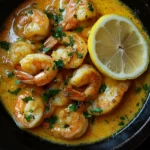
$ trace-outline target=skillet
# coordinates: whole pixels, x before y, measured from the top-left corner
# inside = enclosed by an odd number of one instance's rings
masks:
[[[122,149],[120,150],[129,149],[133,149],[135,148],[145,140],[150,134],[150,110],[149,112],[150,104],[150,97],[148,96],[147,100],[141,111],[138,114],[131,122],[127,127],[118,133],[107,139],[103,141],[88,145],[82,145],[74,147],[70,147],[62,145],[58,145],[42,140],[39,138],[31,135],[25,132],[20,130],[15,124],[11,118],[7,113],[1,103],[0,106],[0,150],[10,149],[17,150],[53,150],[57,149],[66,150],[111,150]],[[128,5],[141,20],[144,25],[146,31],[150,34],[150,24],[149,20],[150,12],[150,1],[148,0],[122,0],[124,3]],[[15,7],[16,8],[23,0],[0,0],[0,26]]]

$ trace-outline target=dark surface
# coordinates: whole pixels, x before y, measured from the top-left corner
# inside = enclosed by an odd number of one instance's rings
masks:
[[[137,146],[140,146],[139,147],[138,150],[142,150],[142,149],[146,150],[150,149],[148,145],[148,148],[144,148],[146,143],[147,145],[150,141],[149,139],[145,141],[142,145],[138,145],[142,143],[145,138],[147,138],[150,133],[150,122],[146,123],[150,115],[150,110],[149,112],[150,104],[150,100],[148,100],[146,105],[145,107],[141,112],[139,116],[132,122],[130,126],[116,136],[113,137],[106,140],[105,141],[90,145],[86,146],[72,147],[61,146],[49,143],[36,138],[29,134],[18,129],[10,117],[6,112],[0,104],[0,150],[6,149],[10,150],[50,150],[60,149],[63,150],[100,150],[109,150],[114,148],[115,147],[122,150],[132,150]],[[150,12],[150,1],[136,0],[124,0],[124,2],[128,4],[141,19],[147,30],[149,29],[149,34],[150,32],[150,24],[149,20]],[[17,5],[21,0],[0,0],[0,15],[1,25],[6,16],[11,12],[12,8],[16,7]]]

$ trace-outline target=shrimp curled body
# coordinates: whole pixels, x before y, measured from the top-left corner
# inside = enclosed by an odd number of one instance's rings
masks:
[[[43,54],[29,54],[20,61],[21,69],[22,70],[17,70],[15,71],[16,77],[22,81],[23,82],[30,84],[34,84],[38,86],[42,86],[50,82],[56,76],[57,72],[56,68],[54,71],[53,66],[53,61],[51,57],[47,55]]]
[[[73,139],[81,137],[85,132],[87,129],[88,125],[88,121],[81,112],[70,112],[68,108],[61,110],[59,114],[59,121],[55,124],[51,130],[51,134],[57,137],[63,138],[66,139]],[[65,128],[63,127],[66,126]]]

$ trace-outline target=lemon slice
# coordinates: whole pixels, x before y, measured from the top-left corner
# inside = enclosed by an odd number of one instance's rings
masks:
[[[111,15],[106,15],[101,17],[94,25],[91,30],[88,41],[88,47],[90,55],[91,58],[93,62],[99,70],[99,71],[112,78],[120,80],[133,79],[139,76],[147,69],[149,61],[149,57],[148,46],[146,41],[140,32],[137,28],[132,22],[132,21],[125,17],[113,14],[109,14]]]

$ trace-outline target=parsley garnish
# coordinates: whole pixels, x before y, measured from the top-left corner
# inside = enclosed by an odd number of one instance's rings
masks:
[[[17,85],[19,85],[21,81],[22,80],[16,80],[15,83]]]
[[[77,58],[82,59],[83,58],[83,54],[76,52]]]
[[[13,91],[8,90],[8,92],[14,95],[16,95],[20,92],[21,88],[19,88]]]
[[[33,110],[31,109],[28,111],[31,113],[33,113]]]
[[[138,93],[141,92],[141,87],[136,88],[136,91],[134,92]]]
[[[84,116],[87,118],[91,118],[92,116],[92,114],[90,114],[87,112],[83,112]]]
[[[79,27],[74,30],[79,33],[84,29],[82,27]]]
[[[64,12],[65,9],[61,8],[59,8],[60,13],[61,12]]]
[[[24,41],[24,38],[19,37],[18,39],[17,37],[17,41]]]
[[[64,62],[61,60],[56,60],[58,61],[54,61],[54,66],[52,67],[56,67],[55,66],[59,69],[64,68]]]
[[[30,101],[35,100],[30,96],[23,98],[22,100],[27,103]]]
[[[77,108],[75,104],[70,104],[69,107],[69,111],[73,111],[76,112],[77,110]]]
[[[122,121],[118,124],[120,126],[124,126],[125,125],[123,121]]]
[[[91,113],[102,113],[104,111],[100,108],[98,107],[94,109],[90,109]]]
[[[68,37],[70,41],[70,43],[68,43],[68,46],[72,47],[73,46],[75,41],[74,40],[72,36],[68,36]]]
[[[34,13],[32,12],[34,11],[30,10],[29,9],[28,14],[32,15]]]
[[[91,3],[88,3],[88,6],[89,10],[93,12],[94,10],[94,9]]]
[[[43,48],[43,52],[46,53],[50,50],[52,49],[48,48]]]
[[[27,116],[28,115],[24,114],[24,118],[25,118],[27,122],[30,122],[31,119],[35,119],[36,118],[32,115],[31,114]]]
[[[77,4],[81,1],[79,0],[77,0],[76,3]]]
[[[54,127],[53,126],[57,121],[58,117],[57,119],[57,116],[53,116],[50,118],[46,119],[46,123],[47,122],[51,125],[49,127],[50,129]]]
[[[0,46],[2,49],[9,50],[10,46],[10,43],[6,41],[0,41]]]
[[[100,88],[99,93],[101,93],[105,92],[105,91],[107,88],[108,87],[104,84],[102,84]]]
[[[69,53],[68,56],[72,57],[74,53],[75,53],[77,52],[73,51]]]
[[[58,27],[54,30],[52,30],[52,36],[55,38],[59,38],[61,40],[63,40],[61,39],[67,35],[63,32],[63,31],[62,27]]]
[[[121,116],[123,117],[120,117],[121,120],[125,120],[125,117]]]
[[[150,87],[146,84],[144,84],[143,87],[144,91],[147,92],[150,90]]]
[[[139,102],[135,105],[138,107],[139,107],[140,103]]]
[[[6,72],[6,73],[9,79],[10,78],[11,78],[15,75],[14,72]]]

